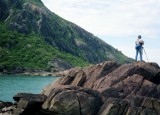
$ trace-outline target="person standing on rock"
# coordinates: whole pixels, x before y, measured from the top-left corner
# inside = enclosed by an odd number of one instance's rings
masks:
[[[140,61],[142,61],[143,48],[144,42],[141,38],[142,38],[141,35],[139,35],[137,41],[135,42],[136,46],[135,45],[136,53],[135,59],[137,62],[138,54],[140,55]]]

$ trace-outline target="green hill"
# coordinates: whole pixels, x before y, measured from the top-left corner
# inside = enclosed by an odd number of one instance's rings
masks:
[[[15,71],[17,68],[34,69],[53,71],[60,69],[64,70],[76,66],[85,66],[89,64],[94,64],[102,62],[108,60],[112,60],[117,61],[120,63],[128,63],[134,61],[127,57],[108,44],[101,40],[97,37],[78,26],[60,17],[54,13],[48,10],[40,0],[1,0],[0,3],[0,54],[0,70],[1,72],[5,70],[10,71]]]

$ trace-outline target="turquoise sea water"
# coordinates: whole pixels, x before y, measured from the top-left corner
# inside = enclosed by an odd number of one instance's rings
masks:
[[[12,102],[14,101],[12,97],[18,93],[35,93],[33,94],[41,93],[43,88],[49,84],[53,82],[57,79],[58,79],[58,77],[54,77],[50,76],[46,77],[42,76],[15,76],[11,75],[9,76],[0,76],[0,100],[3,101],[8,101]]]

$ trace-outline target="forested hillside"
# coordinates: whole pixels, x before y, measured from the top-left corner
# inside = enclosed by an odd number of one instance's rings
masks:
[[[43,3],[39,0],[1,0],[0,3],[0,37],[0,68],[1,72],[5,70],[9,71],[14,70],[18,68],[39,69],[48,70],[48,71],[52,70],[56,70],[60,68],[63,69],[67,69],[76,66],[85,66],[89,64],[94,64],[102,62],[108,60],[112,60],[116,61],[120,63],[128,63],[133,61],[127,57],[119,51],[92,34],[88,32],[84,29],[60,17],[46,8]]]

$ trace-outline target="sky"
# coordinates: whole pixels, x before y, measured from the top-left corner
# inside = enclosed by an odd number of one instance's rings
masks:
[[[145,52],[143,52],[143,57],[144,61],[149,62],[157,62],[160,66],[160,38],[159,40],[160,34],[160,0],[42,0],[45,6],[53,12],[65,19],[74,23],[78,25],[89,32],[93,33],[93,34],[120,51],[130,58],[135,58],[135,42],[137,39],[138,35],[141,35],[144,42],[144,46]]]

